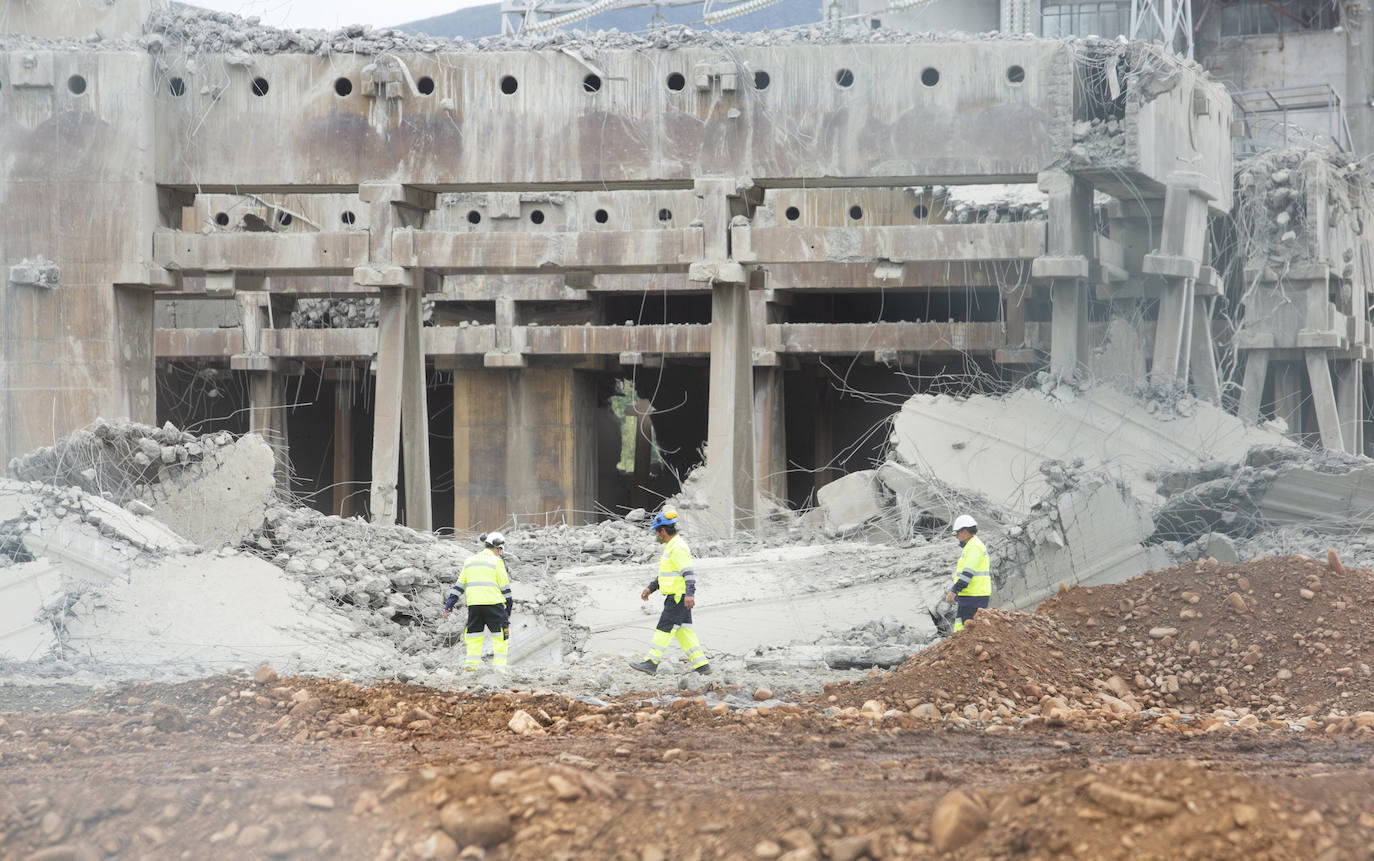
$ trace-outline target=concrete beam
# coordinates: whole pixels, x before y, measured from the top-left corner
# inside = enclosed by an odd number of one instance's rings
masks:
[[[358,266],[368,261],[368,239],[366,234],[356,232],[338,233],[226,233],[198,234],[175,231],[160,231],[153,235],[154,258],[158,265],[184,274],[202,275],[208,272],[249,272],[282,274],[349,275]]]
[[[740,261],[761,264],[811,262],[947,261],[951,262],[1028,260],[1044,254],[1046,249],[1046,230],[1044,222],[1031,221],[1000,224],[932,225],[827,228],[819,227],[759,227],[739,226],[732,228],[732,244]],[[748,252],[740,252],[740,246],[748,247]]]
[[[695,228],[677,229],[624,231],[590,231],[571,233],[526,233],[522,232],[462,233],[435,231],[398,230],[393,235],[393,259],[398,265],[420,267],[448,274],[467,272],[482,273],[546,272],[562,269],[609,271],[655,271],[667,268],[686,269],[689,263],[703,258],[702,230]]]
[[[1322,447],[1334,451],[1345,451],[1345,446],[1342,435],[1340,415],[1326,354],[1318,351],[1309,351],[1306,356],[1306,364],[1312,395],[1312,401],[1321,440]]]

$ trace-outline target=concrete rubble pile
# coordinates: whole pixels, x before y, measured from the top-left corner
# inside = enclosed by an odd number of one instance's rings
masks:
[[[19,480],[77,488],[140,514],[152,514],[181,536],[210,550],[238,542],[245,534],[261,526],[267,507],[275,497],[272,451],[262,438],[253,434],[239,439],[226,432],[200,436],[179,430],[169,423],[160,428],[125,421],[115,422],[100,420],[57,443],[12,460],[8,471]]]
[[[1161,477],[1161,491],[1169,497],[1155,514],[1155,539],[1173,554],[1187,558],[1214,557],[1224,562],[1270,555],[1319,555],[1338,538],[1341,553],[1363,568],[1374,564],[1374,553],[1362,535],[1374,514],[1374,460],[1336,452],[1288,447],[1278,448],[1256,447],[1239,463],[1208,463],[1196,470],[1168,472]]]
[[[460,540],[329,516],[273,498],[271,449],[256,435],[195,437],[172,429],[100,424],[12,464],[28,480],[0,482],[0,593],[8,599],[0,619],[0,655],[22,677],[87,681],[192,676],[271,663],[284,672],[409,681],[442,686],[502,683],[491,674],[459,678],[463,612],[441,621],[442,601],[466,558],[479,547],[471,535]],[[704,597],[696,623],[723,678],[790,680],[791,686],[812,687],[840,672],[894,664],[936,638],[928,609],[941,599],[950,547],[921,550],[815,540],[792,520],[760,537],[694,539]],[[647,529],[647,513],[639,509],[625,517],[581,528],[516,526],[507,532],[516,606],[513,622],[512,675],[534,682],[594,691],[622,691],[647,682],[624,661],[644,649],[658,605],[639,601],[639,591],[654,572],[658,549]],[[183,515],[189,531],[215,538],[191,540],[169,525]],[[685,684],[675,672],[648,683],[668,689]],[[225,494],[210,507],[187,494],[218,491]],[[797,571],[844,571],[840,577],[798,578]],[[836,620],[836,602],[852,610]],[[175,505],[153,502],[184,494]],[[224,478],[254,478],[235,486]]]
[[[1344,153],[1308,148],[1294,148],[1260,153],[1236,165],[1237,189],[1234,221],[1244,260],[1272,264],[1295,264],[1319,259],[1324,230],[1315,229],[1318,224],[1325,228],[1345,222],[1351,223],[1355,235],[1362,233],[1359,214],[1366,207],[1370,182],[1365,167]],[[1327,212],[1307,212],[1313,201],[1310,191],[1324,189]],[[1341,277],[1348,281],[1354,275],[1355,263],[1353,252],[1347,252]]]
[[[292,328],[309,329],[376,328],[379,323],[379,300],[370,298],[346,299],[297,299],[291,314],[291,324]],[[433,323],[434,301],[427,299],[422,301],[422,321],[426,325]]]

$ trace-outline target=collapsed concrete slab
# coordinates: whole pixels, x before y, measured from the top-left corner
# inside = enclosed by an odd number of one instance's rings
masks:
[[[1216,459],[1239,461],[1251,446],[1290,444],[1276,429],[1248,426],[1216,406],[1185,398],[1165,404],[1144,402],[1104,385],[1080,391],[1061,386],[1051,394],[1025,388],[1001,397],[978,395],[965,398],[923,394],[908,399],[894,418],[889,459],[934,482],[935,486],[981,497],[1012,520],[1029,516],[1033,505],[1053,489],[1053,476],[1040,471],[1043,462],[1056,459],[1122,482],[1132,496],[1150,505],[1157,501],[1156,474],[1159,470]]]
[[[1028,610],[1055,593],[1060,583],[1072,585],[1096,585],[1121,582],[1146,571],[1166,567],[1172,561],[1160,546],[1143,546],[1155,528],[1149,510],[1122,484],[1098,479],[1059,494],[1021,528],[1012,532],[1004,548],[1005,560],[1000,563],[996,607]]]
[[[695,627],[707,649],[738,655],[796,640],[814,641],[841,622],[844,628],[889,616],[926,624],[948,585],[948,570],[956,548],[937,544],[907,548],[850,543],[780,548],[732,557],[697,558],[700,605],[693,611]],[[662,605],[661,600],[640,601],[639,594],[650,575],[649,567],[581,566],[560,572],[555,579],[580,591],[574,611],[579,623],[588,627],[584,651],[635,654],[645,649]],[[824,660],[820,651],[813,658]]]
[[[57,641],[51,622],[43,616],[53,610],[62,597],[61,575],[52,564],[43,559],[0,569],[0,660],[15,661],[33,661],[50,651]]]
[[[344,617],[321,608],[312,612],[304,588],[269,563],[247,555],[192,556],[173,556],[140,568],[128,578],[83,590],[70,606],[62,646],[69,656],[130,672],[172,667],[179,674],[209,674],[267,662],[284,672],[323,671],[331,665],[341,674],[361,673],[396,661],[385,643],[350,636],[358,632]]]

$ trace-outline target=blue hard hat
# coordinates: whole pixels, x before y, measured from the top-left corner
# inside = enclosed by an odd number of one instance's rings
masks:
[[[661,527],[668,526],[677,527],[677,513],[675,509],[666,509],[654,516],[651,525],[651,529],[656,530]]]

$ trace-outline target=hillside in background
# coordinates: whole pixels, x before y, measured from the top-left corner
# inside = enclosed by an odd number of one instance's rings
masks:
[[[395,28],[415,35],[421,33],[433,37],[460,38],[471,40],[501,34],[500,3],[489,3],[399,25]],[[810,0],[789,0],[723,23],[722,28],[738,32],[778,29],[821,21],[821,4]],[[650,7],[609,10],[577,24],[576,29],[597,30],[615,29],[623,32],[638,32],[650,29],[656,10]],[[698,5],[662,8],[658,9],[664,23],[692,25],[702,21],[702,7]]]

